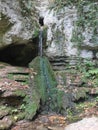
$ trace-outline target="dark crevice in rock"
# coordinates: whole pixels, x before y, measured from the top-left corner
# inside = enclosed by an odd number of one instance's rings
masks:
[[[61,56],[52,56],[54,57],[49,57],[49,60],[53,68],[53,70],[65,70],[66,68],[65,67],[70,64],[71,68],[73,66],[74,67],[77,63],[79,59],[79,57],[75,57]]]
[[[74,101],[74,103],[78,104],[86,101],[87,99],[82,97],[80,98],[79,99]]]
[[[37,45],[35,46],[30,43],[26,44],[17,44],[19,45],[15,44],[12,44],[0,49],[0,61],[8,63],[13,65],[22,66],[28,66],[28,63],[32,61],[32,59],[36,57],[38,53],[38,49]]]
[[[26,82],[24,78],[24,80],[22,79],[16,79],[15,81],[19,82],[23,82],[21,83]]]
[[[7,74],[19,75],[23,75],[26,76],[27,75],[28,77],[29,73],[27,72],[12,72]]]
[[[95,99],[98,95],[98,94],[91,94],[87,93],[87,96],[83,98],[84,97],[81,97],[77,100],[76,100],[73,102],[77,104],[87,101],[91,101],[95,100]]]
[[[89,100],[94,100],[97,96],[98,98],[98,94],[88,94],[89,96]]]
[[[2,100],[1,104],[3,104],[9,106],[17,107],[21,105],[23,101],[24,98],[23,97],[15,96],[11,96],[9,97],[5,97],[7,98],[1,97],[0,98],[1,102]]]

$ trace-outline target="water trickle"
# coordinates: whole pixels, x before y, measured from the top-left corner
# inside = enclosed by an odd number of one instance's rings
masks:
[[[46,84],[48,85],[46,86],[50,88],[51,85],[50,84],[48,77],[48,71],[44,60],[43,53],[43,41],[42,43],[43,39],[42,41],[43,37],[43,27],[41,27],[39,34],[39,49],[40,63],[40,71],[41,69],[42,76],[44,76]]]
[[[43,26],[44,24],[42,20],[44,19],[39,19],[39,22],[41,26],[39,34],[39,53],[38,51],[40,58],[40,67],[41,77],[41,81],[44,82],[48,96],[47,94],[47,104],[46,102],[47,106],[47,110],[51,109],[50,108],[50,104],[49,103],[51,99],[51,95],[50,91],[52,84],[51,86],[51,81],[49,77],[49,72],[47,68],[47,66],[45,62],[45,57],[43,55]]]
[[[43,49],[42,40],[43,28],[41,28],[39,34],[39,53],[38,51],[40,57],[41,55],[41,58],[43,54],[43,50],[42,47]]]
[[[44,17],[40,17],[39,19],[39,23],[41,27],[40,26],[39,39],[39,53],[38,51],[39,55],[40,56],[42,57],[43,55],[43,42],[42,44],[43,40],[43,31],[44,21]]]

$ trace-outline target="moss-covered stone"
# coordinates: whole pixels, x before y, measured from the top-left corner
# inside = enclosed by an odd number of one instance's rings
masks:
[[[64,114],[66,113],[66,109],[72,105],[71,102],[71,97],[68,96],[64,91],[60,90],[56,87],[57,85],[57,81],[56,81],[54,73],[48,60],[46,57],[40,57],[38,56],[31,62],[29,66],[30,68],[30,92],[29,96],[26,96],[27,105],[26,110],[26,119],[32,119],[39,109],[40,108],[46,108],[46,110],[51,111],[53,111]]]
[[[78,115],[76,116],[68,116],[67,118],[69,122],[69,123],[76,122],[82,119],[83,118],[78,116]]]
[[[47,99],[47,90],[45,81],[44,76],[42,73],[43,73],[41,69],[43,69],[39,66],[41,65],[40,62],[40,57],[35,58],[32,62],[31,62],[29,66],[30,68],[30,88],[31,92],[29,97],[28,95],[26,98],[27,103],[26,114],[27,112],[26,117],[28,119],[32,119],[33,117],[39,109],[41,106],[39,105],[45,104],[45,103]],[[47,62],[48,62],[46,58],[44,59],[45,65],[46,63],[48,65],[47,70],[48,68],[47,72],[48,70],[51,74],[51,70],[52,71]],[[53,73],[52,72],[51,77],[53,77]]]
[[[17,96],[21,97],[25,97],[26,96],[26,92],[22,90],[17,89],[15,92],[12,93],[15,94]]]

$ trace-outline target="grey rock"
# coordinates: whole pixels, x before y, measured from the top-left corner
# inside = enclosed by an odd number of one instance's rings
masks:
[[[90,118],[85,118],[82,120],[75,123],[71,124],[66,127],[65,126],[65,130],[98,130],[98,118],[96,117],[92,117]]]
[[[22,43],[28,43],[32,37],[32,36],[34,32],[34,23],[35,21],[37,26],[36,17],[35,19],[36,12],[32,13],[31,14],[33,7],[30,5],[29,5],[28,1],[22,2],[24,1],[11,0],[5,1],[7,0],[1,0],[0,7],[0,12],[1,16],[0,23],[0,36],[1,40],[0,43],[0,47],[13,43],[19,44]],[[29,2],[33,2],[30,0],[29,0]]]

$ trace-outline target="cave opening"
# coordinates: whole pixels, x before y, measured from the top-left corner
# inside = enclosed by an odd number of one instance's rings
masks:
[[[26,44],[11,44],[4,47],[0,49],[0,62],[4,62],[15,66],[28,66],[28,65],[38,54],[38,47],[30,43]]]
[[[28,42],[30,43],[24,44],[13,43],[9,45],[7,45],[4,47],[0,48],[0,62],[4,62],[10,64],[14,66],[28,66],[29,63],[37,56],[38,56],[39,46],[39,31],[37,35],[36,33],[36,31],[35,33],[36,35],[33,35],[32,39]],[[44,48],[46,44],[45,45],[47,37],[46,35],[47,29],[48,28],[44,29],[43,38]],[[40,26],[44,26],[44,17],[41,17],[40,16],[39,21]]]

